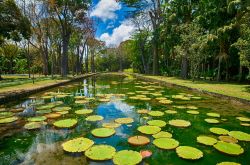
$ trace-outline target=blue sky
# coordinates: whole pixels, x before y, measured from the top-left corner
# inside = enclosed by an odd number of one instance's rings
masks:
[[[120,3],[115,0],[93,0],[93,6],[94,6],[91,12],[90,11],[90,16],[95,20],[96,26],[96,38],[101,39],[99,40],[105,41],[107,46],[117,46],[123,41],[128,40],[131,35],[135,29],[133,25],[129,20],[127,17],[128,13],[126,12],[133,9],[127,7],[123,4]]]

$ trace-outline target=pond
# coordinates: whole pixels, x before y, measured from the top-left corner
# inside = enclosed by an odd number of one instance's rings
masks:
[[[250,131],[249,126],[250,110],[249,106],[231,103],[223,100],[202,95],[179,89],[160,86],[156,83],[143,81],[129,77],[114,75],[100,75],[49,90],[2,106],[0,113],[0,164],[15,164],[32,165],[49,164],[58,165],[65,164],[69,165],[80,164],[114,164],[112,159],[113,155],[116,163],[125,163],[129,161],[144,164],[171,164],[175,165],[196,164],[205,164],[214,165],[221,162],[235,162],[245,165],[250,163]],[[75,145],[67,141],[82,137]],[[105,144],[107,149],[97,148],[92,146]],[[114,147],[116,151],[131,150],[138,152],[121,152],[115,154]],[[94,161],[90,159],[111,159],[103,161]],[[83,154],[85,149],[88,154],[88,158]],[[96,128],[108,127],[108,129],[98,129]],[[142,158],[145,153],[149,156]],[[179,146],[189,146],[194,148],[190,148]],[[71,119],[70,122],[63,119]],[[107,145],[112,146],[108,149]]]

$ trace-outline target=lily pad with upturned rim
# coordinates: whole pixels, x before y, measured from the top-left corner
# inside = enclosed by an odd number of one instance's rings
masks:
[[[180,146],[176,148],[176,152],[178,156],[184,159],[192,160],[196,160],[202,158],[203,156],[203,152],[196,148],[188,146]]]
[[[237,144],[224,142],[222,141],[217,141],[219,142],[215,144],[214,147],[214,148],[223,153],[234,156],[237,156],[243,153],[244,153],[244,149],[239,145]]]
[[[178,112],[174,110],[166,110],[165,113],[170,114],[176,114]]]
[[[214,117],[218,117],[219,119],[220,115],[221,114],[215,113],[207,113],[207,116]]]
[[[171,150],[169,149],[174,149],[179,146],[179,142],[176,140],[172,138],[158,138],[154,140],[153,143],[156,147],[163,149],[167,149]]]
[[[157,126],[151,126],[147,125],[145,126],[139,126],[137,129],[138,131],[144,134],[150,134],[148,135],[155,134],[161,131],[161,128]]]
[[[43,114],[47,114],[53,112],[49,109],[47,110],[42,110],[36,111],[36,114],[43,115]]]
[[[230,132],[228,130],[221,128],[215,127],[213,127],[209,129],[209,131],[215,134],[220,135],[226,135]]]
[[[148,114],[148,115],[156,117],[163,116],[165,114],[163,112],[159,111],[150,111]]]
[[[240,123],[241,126],[244,126],[249,127],[250,125],[250,123]]]
[[[116,152],[116,149],[113,147],[109,145],[95,145],[91,147],[85,151],[85,156],[92,160],[99,161],[107,160],[112,159]]]
[[[117,128],[121,126],[121,124],[117,123],[104,123],[103,122],[102,127],[107,128]]]
[[[142,161],[142,157],[140,153],[132,150],[123,150],[118,152],[114,155],[113,160],[114,164],[119,165],[134,165],[138,164]]]
[[[233,137],[238,140],[243,141],[250,141],[250,134],[240,131],[231,131],[227,134],[232,137]]]
[[[150,111],[146,109],[141,109],[136,111],[138,112],[136,113],[141,114],[148,114]]]
[[[70,107],[56,107],[51,110],[57,112],[62,111],[68,111],[72,108]]]
[[[150,143],[150,139],[144,136],[133,136],[128,138],[128,143],[132,145],[138,146],[145,145]]]
[[[46,122],[28,122],[30,123],[26,123],[24,126],[25,129],[30,130],[39,129],[43,126],[47,124]]]
[[[166,126],[167,123],[165,121],[161,120],[151,120],[146,123],[149,125],[155,126],[162,127]]]
[[[178,119],[174,119],[176,120],[171,120],[170,119],[169,124],[176,127],[187,127],[191,126],[191,123],[189,121]]]
[[[81,109],[83,110],[78,110],[74,112],[79,115],[84,115],[93,113],[93,110],[91,109]]]
[[[250,122],[250,118],[244,117],[237,117],[235,118],[243,122]]]
[[[199,113],[199,111],[192,110],[188,110],[187,113],[195,115],[198,115]]]
[[[197,137],[197,142],[205,145],[212,146],[216,143],[217,143],[217,140],[214,138],[208,136],[204,136],[202,135]]]
[[[62,116],[62,114],[58,113],[51,113],[44,115],[47,117],[45,118],[52,119],[58,118]]]
[[[119,118],[115,119],[115,122],[121,124],[127,124],[132,123],[135,121],[131,118]]]
[[[115,130],[112,128],[95,128],[97,129],[93,129],[91,132],[92,135],[96,137],[102,138],[109,137],[115,134]]]
[[[172,134],[168,132],[164,131],[160,131],[159,133],[152,135],[154,138],[171,138],[172,136]]]
[[[94,144],[94,141],[91,140],[87,138],[80,137],[80,138],[73,139],[63,143],[62,146],[64,151],[76,153],[80,152],[84,152],[85,151],[89,148]]]
[[[37,116],[35,117],[31,117],[27,119],[29,122],[38,122],[45,121],[47,118],[44,116]]]
[[[205,120],[207,123],[214,124],[220,123],[220,121],[216,119],[208,118],[205,119]]]
[[[232,143],[238,143],[238,140],[230,136],[219,136],[218,139],[225,142]]]
[[[54,126],[58,128],[71,128],[75,126],[77,124],[77,120],[75,119],[62,119],[64,120],[59,120],[53,123]]]
[[[46,105],[42,105],[35,108],[38,110],[51,109],[55,107],[57,105],[53,104],[50,104]]]
[[[92,122],[96,121],[100,121],[104,119],[102,116],[96,115],[90,115],[92,116],[88,116],[86,119],[86,121],[92,121]]]
[[[217,165],[242,165],[240,163],[232,162],[221,162],[219,163],[215,164]]]
[[[0,119],[0,124],[3,124],[10,123],[14,122],[18,120],[18,117],[14,117],[16,116],[12,117],[4,118]]]

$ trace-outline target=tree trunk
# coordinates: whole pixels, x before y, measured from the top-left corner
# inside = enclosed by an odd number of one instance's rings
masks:
[[[238,82],[241,82],[242,80],[242,74],[243,68],[240,64],[239,71],[239,75]]]
[[[153,75],[159,75],[159,64],[158,49],[158,45],[156,41],[157,40],[155,36],[155,39],[153,41]]]
[[[80,48],[78,45],[77,49],[77,53],[76,62],[76,66],[75,64],[76,68],[76,74],[78,75],[80,72],[80,59],[79,59],[81,55],[80,54]]]
[[[94,55],[94,50],[91,50],[91,72],[94,73],[95,73],[95,68]]]
[[[217,81],[220,81],[221,76],[220,71],[221,73],[221,58],[219,58],[218,65],[218,70],[217,77]]]
[[[86,49],[87,48],[86,54],[85,65],[86,73],[90,72],[88,70],[88,61],[89,49],[87,45]]]
[[[183,79],[187,79],[188,77],[188,65],[187,52],[186,52],[184,56],[183,58],[182,56],[181,70],[181,76]]]
[[[67,35],[63,36],[62,42],[64,43],[62,44],[63,50],[61,60],[61,73],[62,77],[66,77],[68,73],[68,47],[70,35],[69,34],[65,34]]]
[[[48,49],[44,48],[46,49],[42,49],[45,51],[42,52],[43,56],[42,55],[43,59],[43,73],[46,77],[48,74]]]

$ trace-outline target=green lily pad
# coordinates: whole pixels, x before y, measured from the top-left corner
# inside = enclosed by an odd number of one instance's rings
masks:
[[[52,109],[52,110],[56,112],[63,111],[68,111],[72,108],[70,107],[56,107]]]
[[[132,123],[135,121],[131,118],[119,118],[115,119],[115,122],[121,124],[127,124]]]
[[[52,113],[45,115],[47,117],[45,118],[52,119],[58,118],[62,116],[62,114],[58,113]]]
[[[55,113],[58,113],[62,115],[68,114],[70,112],[68,111],[60,111]]]
[[[205,145],[212,146],[216,143],[217,143],[217,140],[214,138],[207,136],[205,136],[201,135],[203,136],[198,136],[197,138],[197,142]]]
[[[242,117],[236,117],[237,119],[243,122],[250,122],[250,118]]]
[[[119,165],[134,165],[138,164],[142,161],[142,157],[140,153],[135,151],[129,150],[123,150],[118,152],[114,155],[113,160],[114,164]]]
[[[166,122],[162,120],[151,120],[146,123],[149,125],[155,126],[162,127],[166,126]]]
[[[169,123],[170,125],[178,127],[187,127],[191,126],[191,123],[189,121],[177,119],[175,120],[170,120]]]
[[[0,119],[0,124],[10,123],[14,122],[18,120],[18,117],[10,117],[6,118]]]
[[[137,111],[137,113],[142,114],[148,114],[150,111],[146,109],[141,109]]]
[[[115,134],[115,130],[112,128],[97,128],[93,130],[92,129],[91,134],[94,135],[95,137],[99,137],[102,138],[111,136]]]
[[[55,96],[43,96],[40,98],[45,99],[50,99],[54,97]]]
[[[84,110],[79,110],[75,111],[76,114],[81,115],[91,114],[93,111],[92,109],[82,109]]]
[[[85,96],[76,96],[73,98],[78,99],[85,99],[87,97]]]
[[[79,152],[83,152],[90,148],[94,143],[93,141],[87,138],[80,137],[80,138],[73,139],[63,143],[62,146],[64,151],[76,153]]]
[[[178,156],[184,159],[192,160],[196,160],[202,158],[203,156],[203,152],[196,148],[188,146],[180,146],[176,148],[176,152]]]
[[[244,126],[249,127],[250,125],[250,123],[240,123],[241,126]]]
[[[11,117],[15,114],[11,112],[0,112],[0,118],[4,118]]]
[[[151,116],[160,117],[158,116],[163,116],[165,114],[163,112],[159,111],[150,111],[148,114]]]
[[[221,162],[219,163],[215,164],[217,165],[241,165],[241,164],[234,162]]]
[[[171,138],[172,136],[172,134],[168,132],[164,131],[160,131],[159,133],[152,135],[154,138]]]
[[[30,123],[26,123],[24,126],[24,128],[28,130],[39,129],[43,126],[47,124],[46,122],[28,122]]]
[[[96,115],[90,115],[92,116],[88,116],[86,119],[86,121],[94,121],[92,122],[96,121],[100,121],[104,119],[102,116]]]
[[[237,144],[224,142],[222,141],[217,141],[219,142],[215,144],[214,147],[214,148],[223,153],[234,156],[237,156],[243,153],[244,153],[244,149],[239,145]]]
[[[75,100],[75,104],[84,104],[89,103],[89,100]]]
[[[214,117],[220,117],[220,114],[216,113],[207,113],[207,116]]]
[[[64,120],[59,120],[53,123],[54,126],[58,128],[71,128],[75,126],[77,124],[77,120],[75,119],[62,119]]]
[[[188,110],[187,113],[195,115],[199,114],[199,111],[192,110]]]
[[[208,118],[205,119],[205,120],[207,123],[214,124],[220,123],[220,121],[216,119]]]
[[[129,138],[128,139],[128,143],[132,144],[133,145],[138,146],[145,145],[150,143],[150,139],[144,136],[133,136]]]
[[[38,110],[40,111],[36,111],[36,114],[42,115],[43,114],[47,114],[53,112],[50,110]]]
[[[117,128],[121,126],[121,124],[117,123],[104,123],[103,122],[102,127],[107,128]]]
[[[27,119],[29,122],[39,122],[43,121],[47,119],[45,116],[39,116],[35,117],[31,117]]]
[[[215,127],[213,127],[209,129],[209,131],[215,134],[220,135],[226,135],[230,132],[228,130],[221,128]]]
[[[47,105],[43,105],[35,108],[38,110],[51,109],[55,107],[57,105],[53,104],[49,104]]]
[[[218,136],[219,140],[229,143],[238,143],[238,140],[233,137],[229,136],[219,136],[219,138]]]
[[[238,140],[243,141],[250,141],[250,134],[240,131],[231,131],[227,134],[232,137],[233,137]]]
[[[144,134],[150,134],[148,135],[152,134],[155,134],[161,131],[161,128],[157,126],[139,126],[137,129],[138,131]]]
[[[156,147],[163,149],[174,149],[179,146],[179,142],[177,140],[170,138],[158,138],[154,140],[153,143]]]
[[[166,110],[165,113],[170,114],[176,114],[178,112],[174,110]]]
[[[116,149],[113,147],[109,145],[95,145],[93,146],[87,150],[85,152],[85,156],[92,160],[100,161],[112,159],[116,152]]]

